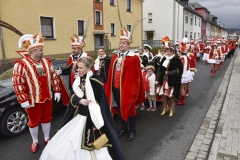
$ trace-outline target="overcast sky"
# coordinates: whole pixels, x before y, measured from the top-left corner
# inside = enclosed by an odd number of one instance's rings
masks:
[[[217,17],[218,17],[218,22],[220,22],[220,24],[225,24],[225,28],[240,28],[240,0],[189,0],[189,3],[193,3],[197,2],[198,3],[204,7],[207,8],[209,12]]]

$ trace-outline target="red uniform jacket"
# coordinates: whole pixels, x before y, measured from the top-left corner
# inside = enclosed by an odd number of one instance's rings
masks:
[[[144,102],[144,90],[143,86],[142,73],[140,65],[140,61],[138,56],[131,52],[130,51],[122,61],[120,79],[120,105],[121,110],[120,112],[123,119],[123,120],[127,121],[128,117],[130,117],[136,115],[136,111],[135,106],[140,104]],[[118,54],[115,54],[112,58],[109,68],[109,72],[106,90],[107,99],[111,110],[112,107],[112,92],[114,72],[115,67],[115,63],[116,63],[118,58]]]
[[[12,79],[14,92],[16,93],[19,103],[23,103],[24,102],[29,101],[30,104],[34,106],[35,103],[44,103],[47,99],[50,100],[52,99],[52,95],[51,86],[53,87],[54,92],[60,92],[59,81],[57,74],[53,68],[52,64],[50,59],[46,58],[47,59],[43,58],[41,60],[37,61],[32,59],[28,56],[25,56],[27,57],[20,60],[16,60],[15,62]]]

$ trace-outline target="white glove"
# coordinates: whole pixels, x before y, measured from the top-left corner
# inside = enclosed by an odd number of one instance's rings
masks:
[[[59,70],[55,70],[57,74],[57,75],[61,75],[62,73],[62,71],[60,67],[59,66]]]
[[[54,100],[58,102],[59,102],[61,98],[61,94],[59,93],[55,93],[54,96]]]
[[[29,103],[29,101],[25,101],[27,102],[21,103],[21,107],[24,108],[28,108],[32,107]]]

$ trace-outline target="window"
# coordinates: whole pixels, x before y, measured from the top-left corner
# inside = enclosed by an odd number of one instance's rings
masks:
[[[193,22],[193,17],[191,16],[190,23],[192,26]]]
[[[131,26],[132,25],[127,25],[127,30],[131,32],[131,28],[132,30]]]
[[[101,0],[95,0],[95,2],[101,2]]]
[[[190,32],[190,39],[194,38],[192,36],[192,32]]]
[[[49,17],[40,17],[41,32],[44,37],[49,38],[54,38],[53,25],[53,18]]]
[[[197,17],[195,15],[195,25],[197,25]]]
[[[131,0],[127,0],[127,11],[130,12],[131,12]]]
[[[102,12],[100,11],[95,11],[95,24],[98,25],[102,25]]]
[[[200,38],[200,33],[198,33],[198,38]]]
[[[110,25],[111,29],[111,36],[117,35],[116,34],[115,29],[116,31],[115,27],[115,23],[111,23],[111,27]]]
[[[114,2],[114,0],[110,0],[110,5],[115,5]]]
[[[188,13],[186,13],[185,19],[185,23],[188,23]]]
[[[152,23],[152,13],[148,13],[148,23]]]
[[[201,24],[201,19],[199,17],[199,27]]]
[[[187,39],[188,36],[188,32],[186,30],[185,32],[185,36]]]
[[[194,40],[196,40],[196,32],[194,32]]]
[[[82,20],[78,20],[78,35],[84,35],[84,21]]]

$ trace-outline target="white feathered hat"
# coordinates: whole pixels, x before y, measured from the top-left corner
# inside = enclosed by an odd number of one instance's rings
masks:
[[[20,38],[18,42],[18,47],[21,48],[25,48],[27,52],[28,51],[38,48],[42,48],[44,45],[44,37],[40,36],[40,34],[38,33],[34,35],[30,34],[26,34],[20,37]]]

